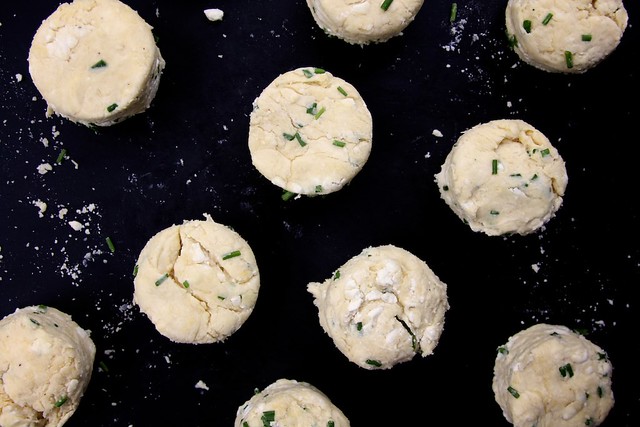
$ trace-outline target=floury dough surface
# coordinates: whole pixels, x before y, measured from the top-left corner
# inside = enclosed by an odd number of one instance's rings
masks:
[[[506,7],[506,29],[514,50],[523,61],[541,70],[560,73],[583,73],[599,64],[615,50],[620,42],[628,22],[628,14],[621,0],[509,0]],[[570,55],[569,61],[565,55]]]
[[[71,417],[76,410],[91,379],[96,349],[88,331],[80,327],[69,315],[54,308],[40,305],[21,308],[0,320],[0,427],[60,427]]]
[[[249,147],[253,164],[259,172],[277,186],[292,193],[310,196],[332,193],[341,189],[355,177],[368,160],[372,145],[372,117],[362,97],[352,85],[324,70],[312,67],[294,69],[280,75],[268,85],[254,102],[250,118]]]
[[[526,235],[536,231],[551,219],[561,207],[568,180],[564,161],[545,135],[526,122],[514,119],[492,121],[474,126],[463,133],[455,143],[435,178],[442,198],[457,215],[476,232],[483,232],[491,236],[510,234]]]
[[[404,249],[391,245],[367,248],[344,264],[329,278],[322,283],[309,283],[307,288],[314,298],[314,304],[318,307],[320,325],[333,340],[337,348],[352,362],[365,369],[389,369],[399,363],[409,361],[416,355],[424,357],[433,353],[444,327],[445,314],[449,307],[447,296],[447,287],[422,260]]]
[[[165,63],[155,42],[151,27],[129,6],[117,0],[76,0],[70,3],[62,3],[39,27],[32,41],[28,58],[30,74],[37,89],[47,103],[47,116],[55,114],[88,126],[109,126],[148,109],[157,92],[161,76]]]
[[[381,6],[386,3],[382,0],[307,0],[307,4],[317,25],[329,35],[337,37],[351,44],[362,45],[385,42],[394,37],[400,35],[405,28],[412,22],[423,5],[424,0],[395,0],[391,2],[386,10]]]
[[[134,302],[148,317],[160,333],[175,342],[198,344],[223,341],[239,329],[251,314],[257,300],[260,283],[258,267],[252,249],[241,236],[226,225],[219,224],[206,214],[204,220],[192,220],[171,226],[157,233],[146,243],[138,258],[134,283]]]
[[[615,403],[612,388],[612,366],[605,351],[581,335],[562,325],[536,324],[511,336],[505,345],[498,348],[492,385],[495,397],[506,419],[516,427],[570,427],[599,426],[604,420]]]
[[[271,425],[281,427],[289,427],[312,426],[324,427],[332,425],[336,427],[350,427],[350,422],[340,409],[332,403],[328,396],[309,383],[286,379],[279,379],[260,392],[255,394],[247,401],[238,408],[234,425],[236,427]]]

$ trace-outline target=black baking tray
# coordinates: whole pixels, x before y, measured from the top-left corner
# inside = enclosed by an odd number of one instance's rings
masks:
[[[0,12],[0,317],[26,305],[45,304],[65,311],[90,332],[98,350],[90,385],[68,426],[232,426],[237,408],[259,390],[282,377],[309,382],[324,392],[356,426],[423,425],[508,425],[490,390],[496,349],[511,335],[538,322],[560,324],[587,332],[588,338],[606,350],[613,365],[613,389],[616,402],[603,427],[640,426],[640,394],[636,344],[639,324],[637,286],[640,281],[639,212],[637,205],[637,104],[632,95],[638,88],[638,4],[628,0],[629,25],[618,48],[602,64],[582,75],[549,74],[520,62],[508,46],[504,23],[505,1],[457,1],[457,20],[450,22],[451,1],[427,1],[403,35],[378,45],[354,46],[330,37],[317,27],[304,0],[127,1],[152,27],[167,66],[150,110],[109,128],[93,130],[57,117],[45,118],[46,106],[29,77],[27,57],[31,40],[42,20],[54,11],[59,1],[3,2]],[[282,201],[282,192],[252,167],[247,141],[252,102],[277,75],[301,66],[321,67],[355,85],[373,114],[373,147],[367,164],[348,186],[331,195]],[[176,344],[161,336],[133,303],[132,273],[139,252],[154,233],[186,219],[203,219],[204,212],[240,233],[254,249],[262,279],[258,303],[246,323],[226,341],[207,345]],[[450,307],[440,341],[433,354],[381,371],[367,371],[348,361],[321,329],[307,283],[322,280],[365,247],[385,244],[401,246],[423,259],[447,285]],[[565,160],[570,179],[562,208],[542,230],[529,236],[491,237],[472,231],[441,201],[434,177],[459,134],[478,123],[505,118],[522,118],[546,134]],[[202,11],[219,7],[226,14],[221,22],[209,22]],[[90,224],[82,233],[69,228],[70,219]],[[55,161],[64,147],[69,157],[59,165]],[[38,165],[50,163],[53,170],[40,175]],[[114,253],[106,245],[107,236],[115,245]],[[47,210],[41,213],[37,203],[47,203]],[[209,389],[195,387],[201,380]]]

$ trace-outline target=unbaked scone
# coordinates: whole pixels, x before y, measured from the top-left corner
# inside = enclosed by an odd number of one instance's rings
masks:
[[[307,0],[307,4],[316,23],[328,35],[337,37],[351,44],[364,45],[371,43],[381,43],[401,34],[404,29],[412,22],[423,5],[424,0]]]
[[[59,427],[66,423],[77,409],[91,379],[96,349],[89,332],[81,327],[67,314],[53,307],[41,305],[20,308],[0,320],[0,427]]]
[[[251,314],[257,301],[260,284],[259,270],[251,247],[239,234],[227,226],[217,223],[209,216],[205,214],[205,220],[192,220],[168,227],[154,235],[146,244],[139,255],[135,269],[134,288],[134,302],[151,321],[160,333],[174,342],[198,344],[223,341],[239,329]]]
[[[350,422],[341,410],[321,391],[309,383],[287,379],[279,379],[254,395],[238,408],[235,420],[234,427],[251,427],[266,426],[291,427],[308,426],[331,427],[350,427]]]
[[[333,340],[337,348],[352,362],[365,369],[389,369],[399,363],[411,360],[416,354],[425,357],[433,353],[443,331],[445,314],[449,308],[446,284],[441,281],[425,262],[406,250],[392,245],[385,245],[376,247],[369,247],[349,260],[322,283],[311,282],[306,287],[314,298],[314,303],[318,309],[320,325]]]
[[[553,217],[562,204],[568,180],[564,161],[545,135],[526,122],[514,119],[492,121],[474,126],[463,133],[453,146],[435,179],[443,199],[456,214],[461,219],[474,231],[479,231],[491,236],[510,234],[526,235],[536,231]]]
[[[601,425],[615,403],[612,388],[612,366],[605,351],[581,335],[562,325],[536,324],[513,335],[504,346],[499,347],[495,362],[492,386],[496,401],[502,410],[504,417],[516,427],[593,427]]]
[[[28,55],[29,72],[36,87],[47,104],[47,117],[55,114],[86,126],[109,126],[148,109],[157,92],[165,62],[155,41],[151,26],[141,18],[137,12],[120,0],[75,0],[70,3],[63,3],[47,18],[43,21],[34,36]]]
[[[372,116],[360,94],[351,84],[322,69],[311,67],[303,67],[281,74],[268,85],[254,102],[250,120],[248,143],[253,164],[257,170],[274,184],[288,192],[310,196],[332,193],[339,190],[353,179],[368,160],[372,144]]]
[[[558,73],[583,73],[599,64],[614,51],[619,44],[628,23],[628,14],[621,0],[508,0],[506,8],[506,29],[511,45],[521,60],[541,70]]]

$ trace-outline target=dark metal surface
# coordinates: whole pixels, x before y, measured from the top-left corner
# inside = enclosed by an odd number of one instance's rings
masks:
[[[628,95],[638,89],[637,2],[626,2],[631,22],[618,49],[599,66],[583,75],[553,75],[525,65],[508,49],[504,32],[504,1],[459,1],[457,22],[449,23],[450,1],[428,1],[402,36],[380,45],[357,47],[328,37],[317,28],[303,0],[217,1],[126,1],[152,25],[167,66],[156,98],[148,112],[97,132],[58,118],[45,118],[45,105],[29,77],[27,57],[33,33],[59,3],[40,0],[2,3],[0,16],[0,317],[28,304],[48,304],[69,313],[82,326],[90,330],[98,350],[94,375],[80,406],[67,426],[232,426],[238,406],[279,377],[309,382],[325,392],[356,426],[425,425],[508,425],[492,395],[491,380],[496,348],[518,331],[540,321],[589,331],[588,337],[607,351],[612,362],[615,404],[603,427],[638,426],[640,421],[636,341],[640,324],[635,289],[640,279],[636,133],[638,109]],[[247,142],[251,103],[278,74],[302,66],[322,67],[353,84],[360,91],[374,118],[373,148],[368,163],[348,187],[325,197],[281,201],[281,192],[252,167]],[[240,330],[223,343],[195,346],[168,342],[132,303],[132,271],[139,252],[153,233],[186,219],[201,219],[204,212],[239,232],[254,249],[261,274],[261,290],[255,310]],[[367,371],[346,360],[320,328],[307,282],[321,281],[366,246],[394,243],[421,257],[448,286],[450,307],[441,339],[433,355],[401,364],[387,371]],[[500,118],[522,118],[546,134],[566,161],[570,181],[562,208],[541,232],[525,237],[496,238],[477,234],[460,222],[440,198],[433,178],[460,132],[476,124]],[[222,22],[209,22],[202,11],[215,6],[226,12]],[[67,224],[74,219],[89,225],[78,233]],[[70,158],[56,165],[60,149],[66,149]],[[45,162],[54,167],[44,175],[36,169]],[[116,246],[112,254],[104,241],[109,236]],[[48,204],[41,218],[38,201]],[[209,390],[194,387],[201,379]]]

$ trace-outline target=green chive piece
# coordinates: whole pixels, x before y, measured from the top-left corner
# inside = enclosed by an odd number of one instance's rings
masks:
[[[56,163],[59,164],[63,161],[67,154],[67,151],[64,147],[60,152],[56,160]]]
[[[284,191],[284,192],[281,197],[283,201],[287,201],[288,200],[294,196],[295,196],[295,193],[288,191]]]
[[[334,274],[333,279],[335,280],[339,279],[341,274],[340,271],[341,270],[337,270]]]
[[[320,68],[315,68],[314,70],[315,74],[324,74],[326,71],[324,69]]]
[[[585,425],[588,426],[594,425],[594,422],[593,418],[589,418],[585,420]]]
[[[263,422],[263,426],[266,427],[270,427],[271,423],[275,421],[275,412],[274,410],[270,410],[268,411],[264,411],[262,416],[261,419]]]
[[[568,363],[565,365],[560,367],[559,370],[559,371],[562,376],[562,377],[566,377],[568,375],[570,378],[574,376],[574,373],[572,367],[570,363]]]
[[[496,210],[491,210],[490,213],[491,215],[496,216],[500,214],[500,212]]]
[[[306,143],[302,138],[298,132],[296,132],[296,134],[294,136],[297,140],[299,143],[301,147],[303,147],[307,144]]]
[[[322,185],[316,185],[315,188],[315,193],[321,193],[323,192],[323,188]]]
[[[334,140],[333,142],[333,146],[334,145],[338,147],[345,147],[346,143],[342,141],[338,140]]]
[[[457,16],[457,4],[458,3],[454,2],[451,4],[450,17],[450,22],[452,23],[456,20]]]
[[[581,35],[581,40],[587,42],[593,41],[592,40],[592,35],[590,34],[585,34]]]
[[[506,347],[502,346],[497,349],[497,350],[500,354],[507,355],[509,353]]]
[[[396,320],[401,323],[401,324],[404,328],[410,335],[412,339],[412,348],[416,353],[421,354],[422,351],[419,343],[415,335],[408,325],[407,326],[406,322],[401,319],[397,316],[395,316]]]
[[[548,13],[545,17],[542,22],[543,25],[547,25],[550,21],[552,19],[553,15],[552,13]]]
[[[30,318],[29,320],[34,324],[38,326],[40,326],[40,324],[37,320]]]
[[[449,187],[448,185],[444,185],[443,187],[443,191],[449,191]]]
[[[532,22],[531,20],[524,20],[523,23],[523,27],[527,34],[531,32],[531,28]]]
[[[92,69],[106,67],[107,65],[107,63],[103,60],[101,59],[93,65],[91,67]]]
[[[347,92],[340,86],[338,86],[337,89],[342,95],[346,97],[347,96],[348,96]]]
[[[113,112],[118,106],[118,104],[116,103],[114,103],[112,104],[107,107],[107,111],[109,112]]]
[[[115,248],[114,244],[111,239],[110,237],[106,237],[106,242],[108,246],[110,251],[113,253],[115,252]]]
[[[362,329],[362,322],[357,322],[356,326],[357,330],[357,331],[361,331]]]
[[[310,71],[306,69],[303,69],[303,73],[307,78],[311,78],[313,75],[314,74]]]
[[[335,422],[333,420],[329,420],[327,423],[327,427],[335,427]]]
[[[43,304],[39,304],[38,307],[39,312],[42,313],[46,312],[48,308],[49,307]]]
[[[137,264],[134,266],[133,273],[133,277],[135,278],[137,276],[139,267]]]
[[[568,69],[574,68],[573,67],[573,55],[571,51],[565,51],[564,53],[565,57],[566,65]]]
[[[493,159],[492,162],[492,175],[496,175],[498,172],[498,161],[497,159]]]
[[[108,367],[107,366],[104,361],[100,361],[99,364],[100,367],[103,371],[108,373],[109,371]]]
[[[519,392],[517,390],[510,386],[509,385],[507,389],[511,395],[515,398],[518,399],[520,396]]]
[[[235,250],[225,254],[222,256],[222,260],[228,260],[228,259],[240,256],[241,254],[240,250]]]
[[[156,286],[160,286],[169,276],[169,274],[167,273],[166,273],[160,277],[160,278],[155,281],[155,284]]]
[[[317,103],[314,102],[311,106],[306,109],[306,113],[308,114],[315,115],[317,112]]]
[[[249,426],[248,422],[244,421],[243,423],[243,427],[249,427]]]
[[[515,34],[511,35],[507,34],[508,39],[508,43],[509,47],[513,49],[514,48],[518,45],[518,42],[516,37]]]
[[[188,280],[184,280],[186,281],[183,281],[183,285],[185,288],[189,288],[190,286],[190,282],[189,284]]]
[[[599,352],[597,353],[598,355],[598,360],[608,360],[608,357],[606,353]]]
[[[380,361],[371,359],[367,359],[366,362],[368,364],[372,366],[379,367],[383,366],[382,365],[382,363]]]
[[[550,149],[548,148],[541,150],[541,152],[540,152],[542,157],[544,157],[550,155]]]
[[[509,175],[511,176],[509,177],[522,177],[522,174],[520,173],[514,173]]]
[[[59,399],[59,400],[55,402],[54,406],[58,408],[60,408],[63,404],[67,402],[68,398],[67,396],[64,396]]]
[[[534,174],[531,178],[530,180],[533,181],[538,179],[539,178],[537,174]]]
[[[295,135],[294,135],[287,133],[283,133],[283,136],[286,140],[291,141],[295,138]]]
[[[387,11],[393,1],[394,0],[384,0],[384,2],[380,6],[382,10]]]
[[[327,108],[323,107],[315,114],[314,118],[315,120],[319,119],[319,117],[327,110],[325,109]]]

